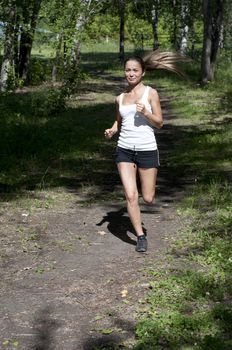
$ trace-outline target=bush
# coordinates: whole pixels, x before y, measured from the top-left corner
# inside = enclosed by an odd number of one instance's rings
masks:
[[[52,61],[35,58],[31,58],[29,67],[28,80],[31,86],[32,85],[37,85],[41,83],[42,82],[51,80],[51,73],[52,69],[51,62]]]
[[[42,91],[32,95],[31,98],[31,108],[33,115],[44,116],[49,115],[53,115],[65,109],[65,105],[66,103],[65,99],[66,97],[66,93],[64,89],[60,89],[50,88],[50,89]]]

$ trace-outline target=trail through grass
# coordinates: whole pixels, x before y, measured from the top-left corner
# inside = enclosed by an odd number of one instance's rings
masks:
[[[166,160],[168,172],[183,179],[186,185],[186,196],[182,203],[178,203],[176,214],[180,216],[185,226],[170,243],[166,266],[158,269],[154,266],[148,272],[150,291],[138,310],[137,343],[125,348],[152,350],[170,349],[187,350],[228,350],[232,348],[231,328],[232,320],[231,306],[232,288],[231,272],[232,268],[232,244],[231,240],[232,214],[231,161],[232,157],[231,72],[226,69],[219,71],[217,83],[202,89],[197,82],[197,71],[193,64],[189,69],[189,79],[184,81],[174,76],[160,72],[146,78],[148,83],[163,88],[163,93],[170,98],[170,108],[175,116],[172,121],[177,134],[173,136],[174,144]],[[31,210],[36,206],[53,207],[57,201],[65,203],[73,193],[88,202],[121,198],[122,193],[118,189],[119,179],[112,159],[116,140],[106,141],[103,137],[103,132],[114,120],[114,98],[121,90],[121,75],[115,53],[100,53],[93,55],[87,54],[83,58],[83,67],[89,76],[87,81],[82,84],[76,94],[63,105],[63,99],[59,100],[59,90],[54,96],[48,86],[28,92],[0,96],[1,117],[0,122],[0,143],[2,154],[0,166],[1,211],[10,210],[17,206]],[[117,349],[118,345],[114,344],[109,349]],[[22,243],[26,238],[20,232]]]

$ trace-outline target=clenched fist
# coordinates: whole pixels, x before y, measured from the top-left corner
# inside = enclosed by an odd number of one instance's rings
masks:
[[[112,137],[115,133],[115,132],[111,127],[110,129],[106,129],[104,133],[104,135],[107,139],[111,139]]]
[[[146,113],[146,109],[144,104],[139,102],[137,103],[136,104],[136,108],[137,112],[144,114]]]

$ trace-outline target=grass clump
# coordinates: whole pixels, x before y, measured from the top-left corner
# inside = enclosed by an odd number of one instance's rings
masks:
[[[231,330],[232,313],[230,307],[222,304],[224,289],[227,288],[227,281],[217,280],[211,275],[202,275],[201,271],[182,271],[170,271],[170,275],[165,272],[161,272],[159,278],[151,281],[152,290],[148,295],[146,300],[149,305],[149,310],[145,318],[141,319],[138,324],[136,332],[139,339],[139,344],[134,349],[222,349],[229,349],[232,343],[229,337]]]

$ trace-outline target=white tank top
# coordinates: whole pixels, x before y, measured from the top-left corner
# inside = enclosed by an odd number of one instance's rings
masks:
[[[144,116],[136,111],[136,104],[122,105],[124,92],[119,97],[119,111],[122,119],[121,128],[118,141],[118,146],[127,149],[135,150],[139,151],[156,150],[157,146],[156,140],[154,132],[154,128]],[[150,87],[146,85],[144,93],[142,97],[139,101],[143,103],[148,111],[152,112],[151,106],[148,100],[149,93]]]

